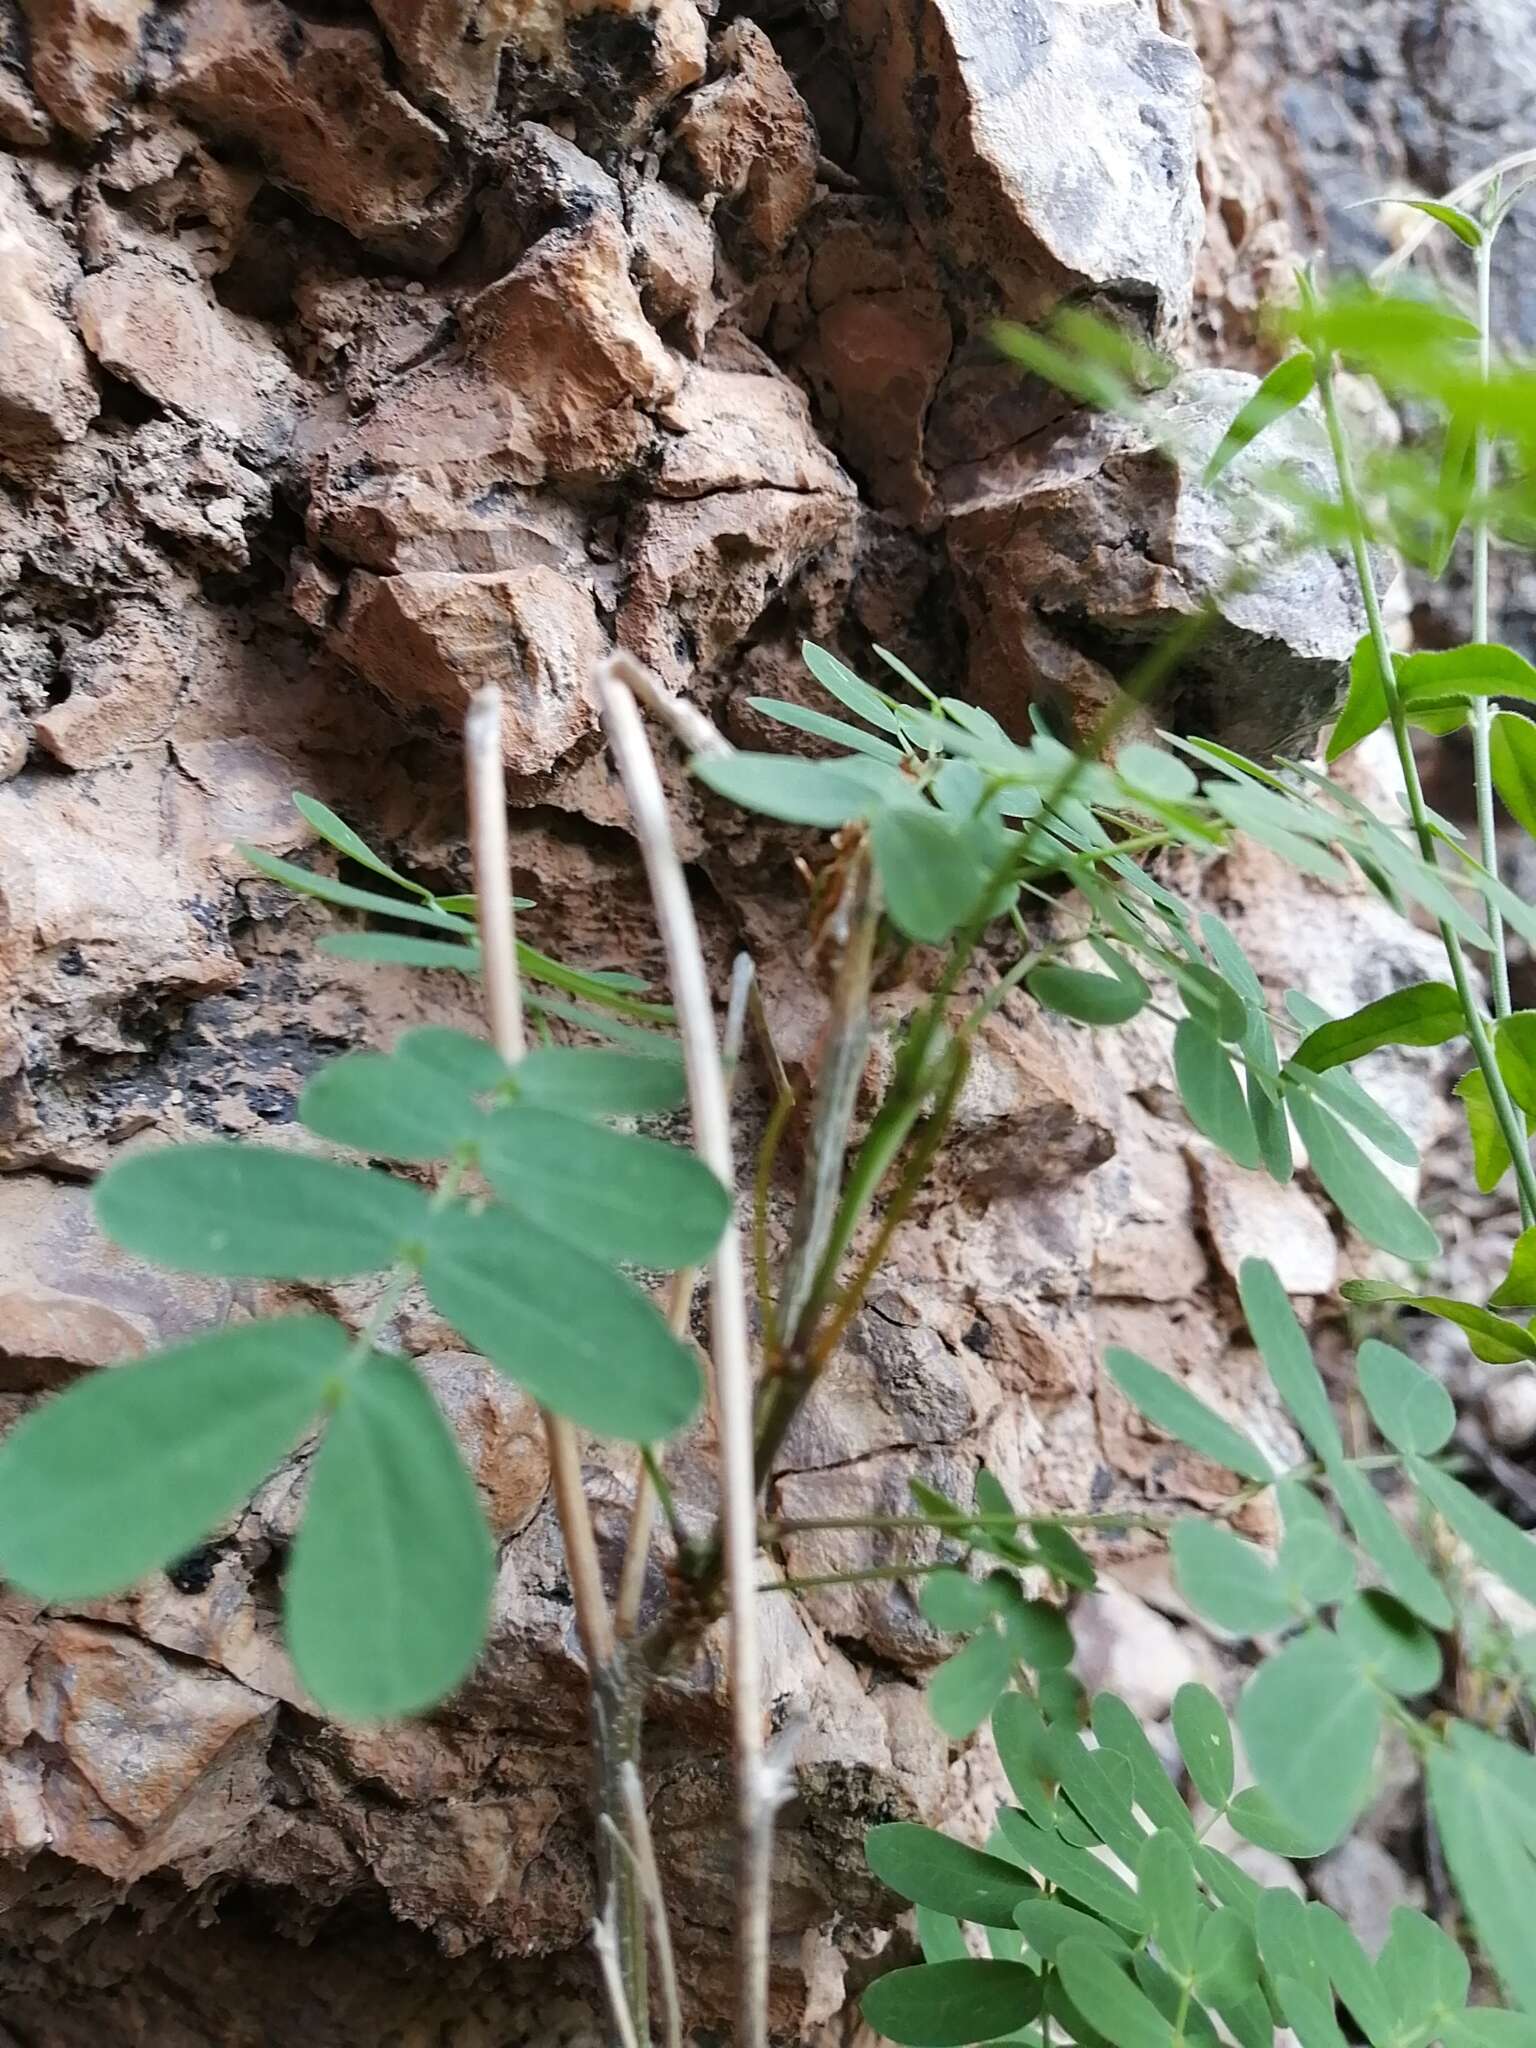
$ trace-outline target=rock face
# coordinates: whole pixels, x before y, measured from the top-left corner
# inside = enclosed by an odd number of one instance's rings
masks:
[[[661,955],[582,681],[596,653],[623,642],[757,744],[750,694],[808,695],[794,648],[807,632],[862,663],[873,639],[1020,727],[1034,696],[1088,713],[1131,653],[1198,605],[1254,530],[1192,481],[1204,450],[1249,387],[1243,371],[1198,370],[1157,399],[1194,467],[999,368],[985,326],[1083,297],[1169,346],[1240,336],[1254,276],[1282,247],[1277,215],[1179,28],[1148,0],[872,0],[715,17],[692,0],[601,0],[535,9],[482,0],[294,11],[275,0],[32,0],[0,16],[0,585],[0,1424],[48,1390],[265,1303],[268,1291],[165,1276],[114,1253],[92,1227],[85,1182],[133,1137],[280,1132],[317,1061],[417,1023],[472,1020],[468,987],[317,953],[327,918],[252,874],[235,841],[319,859],[288,793],[311,790],[419,875],[467,885],[456,732],[469,693],[502,680],[531,935],[573,960],[659,973]],[[396,1731],[327,1727],[295,1684],[275,1623],[303,1453],[196,1556],[128,1596],[76,1612],[0,1609],[0,2025],[40,2048],[182,2042],[591,2041],[591,1860],[581,1673],[538,1435],[526,1405],[409,1298],[394,1323],[460,1435],[501,1547],[494,1630],[482,1668],[443,1713]],[[1105,1341],[1133,1344],[1238,1419],[1268,1429],[1255,1360],[1233,1342],[1235,1264],[1275,1248],[1302,1302],[1331,1285],[1341,1247],[1322,1206],[1236,1177],[1194,1140],[1168,1095],[1168,1034],[1155,1019],[1097,1041],[1018,1002],[990,1022],[961,1110],[961,1139],[780,1459],[772,1499],[787,1514],[904,1508],[912,1474],[964,1492],[983,1458],[1020,1500],[1043,1507],[1219,1497],[1223,1476],[1145,1431],[1098,1372]],[[889,1910],[859,1851],[870,1821],[951,1811],[969,1796],[919,1692],[942,1647],[902,1586],[877,1582],[767,1603],[767,1698],[804,1726],[780,1856],[774,1995],[781,2038],[853,2039],[841,1988],[884,1941]],[[1177,678],[1166,716],[1248,747],[1299,743],[1329,707],[1355,622],[1327,564],[1262,577]],[[701,2023],[725,2010],[731,1891],[721,1645],[657,1696],[647,1776],[686,1975]],[[1418,970],[1413,940],[1367,906],[1245,853],[1204,879],[1275,990],[1298,982],[1341,1009]],[[819,1018],[796,882],[779,838],[705,805],[675,777],[716,964],[750,943],[786,1058],[811,1059]],[[634,1475],[600,1443],[585,1452],[605,1553],[617,1560]],[[889,1561],[894,1539],[838,1535],[785,1546],[798,1573]],[[676,1455],[683,1513],[708,1512],[705,1446]],[[1126,1609],[1094,1610],[1103,1669]],[[918,992],[884,991],[892,1030]],[[368,1301],[320,1290],[351,1321]]]

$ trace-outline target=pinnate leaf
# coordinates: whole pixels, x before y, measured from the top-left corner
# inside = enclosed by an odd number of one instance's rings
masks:
[[[1343,1446],[1323,1382],[1312,1357],[1311,1348],[1276,1270],[1263,1259],[1249,1258],[1240,1266],[1239,1294],[1249,1329],[1278,1393],[1315,1452],[1326,1461],[1342,1456]]]
[[[1173,2048],[1174,2034],[1169,2021],[1098,1942],[1068,1940],[1060,1945],[1055,1962],[1068,1997],[1093,2028],[1116,2048]]]
[[[1314,389],[1317,369],[1312,354],[1303,352],[1287,357],[1267,374],[1230,424],[1206,465],[1203,481],[1212,484],[1239,454],[1270,426],[1300,405]]]
[[[1536,723],[1517,713],[1501,710],[1492,718],[1490,734],[1490,763],[1495,787],[1507,810],[1528,835],[1536,837]]]
[[[418,1712],[440,1700],[467,1675],[485,1638],[495,1554],[474,1487],[451,1434],[425,1385],[405,1359],[376,1355],[347,1383],[314,1460],[305,1510],[284,1581],[285,1632],[301,1679],[319,1704],[341,1719],[367,1721]]]
[[[1292,1056],[1295,1062],[1320,1073],[1390,1045],[1433,1046],[1465,1033],[1465,1016],[1455,990],[1445,983],[1426,982],[1399,989],[1344,1018],[1334,1020],[1309,1033]]]
[[[1038,1887],[1019,1866],[916,1823],[899,1822],[873,1827],[865,1838],[865,1855],[872,1873],[895,1892],[912,1903],[979,1925],[1012,1929],[1014,1909],[1024,1900],[1038,1896]]]
[[[695,756],[691,764],[693,774],[715,793],[745,809],[788,823],[828,829],[837,829],[873,809],[876,799],[869,787],[844,771],[841,763],[822,763],[784,754],[739,752]]]
[[[131,1365],[98,1370],[29,1413],[0,1444],[0,1574],[40,1601],[83,1600],[113,1594],[191,1551],[265,1480],[312,1423],[349,1351],[350,1338],[326,1316],[289,1316],[228,1327]]]
[[[471,1138],[482,1121],[473,1101],[460,1085],[421,1063],[377,1053],[360,1051],[346,1054],[323,1067],[305,1086],[298,1104],[299,1121],[319,1136],[372,1155],[408,1161],[427,1161],[447,1156]]]
[[[921,943],[939,943],[976,910],[989,875],[979,857],[979,842],[974,832],[932,808],[902,804],[877,810],[871,825],[871,849],[891,919],[906,937]]]
[[[1174,1071],[1181,1099],[1194,1126],[1240,1165],[1256,1169],[1263,1162],[1251,1115],[1231,1061],[1217,1037],[1192,1017],[1183,1018],[1175,1031]]]
[[[1289,1098],[1292,1117],[1306,1150],[1311,1170],[1343,1215],[1369,1241],[1396,1256],[1421,1264],[1439,1255],[1439,1240],[1432,1226],[1355,1143],[1334,1116],[1304,1094],[1295,1093]]]

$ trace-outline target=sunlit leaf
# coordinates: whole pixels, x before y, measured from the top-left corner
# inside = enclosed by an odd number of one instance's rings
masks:
[[[25,1416],[0,1445],[0,1573],[21,1591],[43,1601],[76,1601],[116,1593],[189,1552],[250,1496],[290,1451],[315,1418],[351,1347],[347,1333],[329,1317],[289,1316],[231,1326],[138,1363],[95,1371]]]
[[[241,1277],[312,1279],[340,1278],[387,1268],[422,1234],[428,1202],[422,1190],[377,1171],[252,1144],[216,1143],[167,1146],[118,1161],[96,1184],[93,1206],[102,1229],[123,1248],[176,1270]]]
[[[445,1696],[467,1675],[485,1638],[496,1556],[472,1480],[430,1393],[406,1360],[376,1355],[348,1384],[331,1417],[312,1466],[303,1517],[284,1579],[285,1632],[300,1677],[314,1698],[333,1715],[363,1721],[419,1712]]]
[[[1324,1384],[1312,1356],[1311,1348],[1277,1272],[1267,1261],[1250,1257],[1240,1267],[1239,1293],[1250,1332],[1278,1392],[1311,1446],[1325,1462],[1342,1456],[1343,1445]]]
[[[326,902],[332,905],[433,927],[442,932],[474,937],[475,924],[439,910],[433,903],[389,897],[374,891],[364,890],[274,856],[242,842],[237,848],[244,858],[265,875],[294,891]]]
[[[1297,1064],[1319,1072],[1353,1061],[1380,1048],[1393,1045],[1436,1046],[1465,1032],[1466,1020],[1456,991],[1446,983],[1425,982],[1398,990],[1308,1034],[1292,1056]]]
[[[293,805],[320,836],[346,857],[389,880],[413,895],[426,897],[429,892],[399,873],[374,852],[355,830],[326,805],[302,792],[292,792]]]

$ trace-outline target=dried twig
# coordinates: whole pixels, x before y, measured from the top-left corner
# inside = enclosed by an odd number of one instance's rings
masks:
[[[620,1961],[619,1943],[615,1927],[615,1908],[611,1895],[602,1914],[592,1922],[591,1935],[620,2048],[641,2048],[629,2010]],[[619,1836],[619,1847],[627,1847]]]
[[[753,1398],[740,1232],[732,1218],[720,1240],[712,1265],[711,1324],[714,1392],[720,1450],[721,1520],[729,1604],[733,1717],[738,1801],[738,1872],[740,1925],[738,2048],[766,2048],[768,1916],[773,1809],[763,1768],[761,1682],[755,1587],[756,1533]],[[664,944],[688,1076],[697,1150],[727,1187],[735,1185],[729,1110],[705,964],[686,878],[675,848],[663,790],[630,685],[652,690],[634,659],[620,653],[599,664],[593,680],[608,739],[626,790]]]
[[[600,666],[615,680],[634,695],[671,730],[690,754],[728,754],[735,750],[703,710],[670,691],[652,669],[621,649]]]
[[[510,873],[502,737],[501,691],[489,686],[476,694],[465,721],[470,829],[487,1006],[495,1047],[510,1065],[522,1057],[525,1045]],[[549,1452],[553,1490],[565,1548],[579,1633],[590,1670],[594,1672],[612,1656],[614,1639],[574,1433],[565,1420],[541,1410]]]

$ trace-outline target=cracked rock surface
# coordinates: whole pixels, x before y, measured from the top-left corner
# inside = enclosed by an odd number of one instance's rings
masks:
[[[378,0],[371,13],[250,0],[0,0],[0,1058],[0,1424],[46,1392],[283,1294],[166,1275],[117,1254],[92,1228],[87,1183],[121,1148],[157,1136],[291,1137],[295,1095],[316,1062],[418,1023],[474,1020],[466,985],[318,954],[328,919],[250,872],[234,842],[324,861],[289,802],[307,789],[435,885],[467,885],[455,734],[466,698],[488,678],[507,686],[516,856],[534,940],[585,964],[661,971],[637,863],[582,684],[595,653],[628,644],[748,745],[768,743],[750,694],[810,695],[795,649],[807,633],[862,664],[873,639],[1021,729],[1032,696],[1087,716],[1132,651],[1194,607],[1252,535],[1149,447],[997,367],[986,323],[1085,297],[1194,358],[1246,357],[1256,281],[1284,252],[1274,191],[1175,18],[1151,0],[866,0],[715,15],[687,0]],[[412,1297],[394,1324],[460,1436],[501,1547],[492,1641],[470,1684],[430,1720],[383,1732],[328,1726],[299,1689],[276,1630],[276,1595],[305,1480],[304,1449],[202,1551],[126,1597],[70,1612],[0,1607],[0,2036],[38,2048],[589,2044],[592,1875],[581,1676],[538,1433],[527,1403]],[[787,1515],[901,1510],[914,1473],[965,1494],[983,1458],[1020,1502],[1047,1509],[1219,1498],[1224,1477],[1146,1431],[1098,1370],[1105,1342],[1130,1343],[1261,1433],[1277,1427],[1236,1327],[1235,1265],[1266,1248],[1306,1309],[1352,1252],[1319,1200],[1238,1174],[1196,1142],[1172,1099],[1165,1026],[1094,1036],[1015,1004],[987,1027],[949,1158],[783,1453],[771,1499]],[[950,1754],[919,1690],[943,1650],[902,1585],[871,1583],[766,1603],[767,1699],[800,1732],[776,1892],[774,2011],[782,2040],[853,2041],[848,2003],[893,1925],[859,1846],[871,1821],[973,1815],[992,1794],[986,1758]],[[1227,607],[1213,658],[1181,677],[1164,715],[1247,748],[1302,743],[1330,708],[1357,624],[1328,564],[1274,578]],[[694,2015],[707,2029],[725,2008],[732,1920],[722,1649],[714,1639],[656,1700],[647,1779]],[[1416,941],[1385,914],[1251,852],[1173,880],[1228,916],[1267,978],[1343,1010],[1423,971]],[[716,965],[750,944],[786,1059],[813,1061],[821,1013],[788,846],[675,775],[680,827]],[[1209,437],[1250,386],[1246,368],[1198,369],[1159,401]],[[780,1565],[807,1574],[924,1553],[852,1534],[794,1539]],[[616,1564],[633,1480],[627,1462],[593,1442],[586,1463],[606,1555]],[[702,1523],[713,1495],[702,1439],[675,1456],[683,1512]],[[1103,1669],[1119,1633],[1160,1621],[1123,1592],[1097,1615]],[[1430,1091],[1405,1063],[1397,1106],[1427,1128]],[[354,1321],[370,1304],[355,1286],[305,1294]],[[918,995],[883,992],[890,1027]]]

